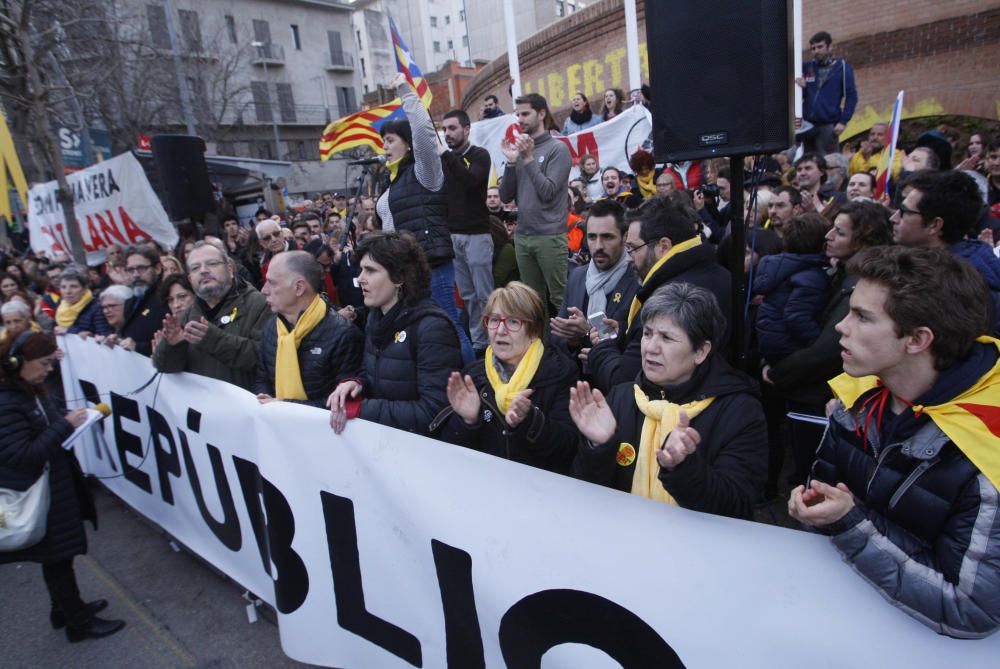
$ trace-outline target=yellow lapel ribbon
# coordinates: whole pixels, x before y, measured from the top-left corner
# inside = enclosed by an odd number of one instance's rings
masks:
[[[934,422],[986,477],[996,487],[1000,488],[1000,359],[994,366],[970,387],[951,400],[935,406],[912,405],[914,413],[926,413]],[[845,373],[828,382],[835,395],[850,410],[860,397],[880,384],[876,376],[852,377]],[[1000,349],[1000,340],[986,336],[976,339],[980,343],[993,345]]]
[[[639,187],[639,190],[644,199],[648,199],[654,196],[656,192],[654,180],[655,171],[651,171],[644,177],[641,175],[636,174],[636,181]]]
[[[275,363],[275,390],[276,398],[282,400],[304,400],[308,399],[302,382],[298,357],[298,349],[301,342],[326,316],[327,304],[317,295],[306,310],[302,313],[293,329],[289,331],[280,317],[275,319],[278,339]]]
[[[700,236],[696,236],[679,244],[675,245],[659,260],[654,264],[644,278],[643,283],[647,283],[654,274],[670,259],[676,255],[702,244]],[[631,327],[634,318],[640,311],[642,304],[637,295],[631,302],[628,319],[628,327]]]
[[[544,347],[540,339],[536,339],[528,348],[507,384],[503,382],[493,363],[493,354],[492,345],[487,348],[484,361],[487,378],[494,391],[498,408],[506,415],[509,410],[512,399],[520,392],[526,389],[536,373],[543,355]]]
[[[66,328],[71,327],[76,321],[79,316],[93,299],[93,295],[90,289],[86,289],[76,304],[70,305],[67,300],[61,300],[58,305],[55,318],[57,325]]]
[[[679,412],[684,409],[691,420],[703,411],[714,401],[714,397],[679,405],[666,400],[650,400],[637,384],[633,386],[636,404],[645,417],[642,428],[636,463],[632,480],[631,493],[650,499],[676,505],[678,504],[658,480],[659,468],[656,458],[656,451],[661,448],[679,420]]]

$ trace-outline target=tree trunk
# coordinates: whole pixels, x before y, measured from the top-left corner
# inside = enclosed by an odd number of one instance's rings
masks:
[[[67,181],[58,139],[51,126],[49,112],[45,100],[47,94],[35,56],[30,31],[25,31],[19,36],[31,93],[34,132],[40,143],[44,148],[58,184],[58,197],[63,210],[67,235],[71,246],[70,252],[74,262],[84,267],[88,264],[79,225],[76,216],[73,195]]]

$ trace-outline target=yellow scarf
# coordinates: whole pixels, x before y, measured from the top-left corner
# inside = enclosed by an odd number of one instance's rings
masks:
[[[399,170],[400,165],[405,155],[404,156],[394,161],[388,162],[386,164],[386,168],[388,169],[390,177],[390,182],[395,181]]]
[[[700,236],[696,236],[679,244],[673,246],[664,257],[657,261],[645,276],[643,283],[647,283],[656,272],[670,259],[674,256],[702,244]],[[642,303],[636,295],[631,302],[628,319],[628,327],[630,327],[635,317],[641,309]]]
[[[74,304],[70,305],[67,300],[60,300],[55,316],[56,324],[64,328],[68,328],[72,326],[82,312],[93,299],[93,295],[90,289],[86,289],[79,300]]]
[[[301,378],[297,351],[301,342],[326,316],[327,304],[317,295],[301,315],[290,333],[280,317],[275,319],[278,338],[275,362],[275,386],[276,398],[282,400],[308,400]]]
[[[650,499],[676,505],[678,504],[658,480],[659,468],[656,458],[656,451],[662,447],[666,439],[678,423],[680,410],[684,410],[692,420],[714,401],[714,397],[679,405],[666,400],[650,400],[638,385],[634,385],[634,393],[637,407],[645,416],[641,432],[639,450],[632,480],[631,493]]]
[[[926,413],[933,421],[989,480],[996,487],[1000,488],[1000,359],[996,364],[975,383],[958,396],[944,403],[934,406],[912,405],[914,413]],[[852,377],[845,373],[828,382],[837,398],[841,400],[846,408],[850,409],[862,395],[880,384],[876,376]],[[977,339],[978,343],[991,344],[1000,349],[1000,340],[984,336]]]
[[[512,399],[520,392],[526,389],[537,371],[544,351],[544,347],[540,339],[536,339],[528,348],[507,384],[503,382],[493,363],[493,354],[492,345],[487,348],[485,356],[485,368],[488,380],[494,391],[498,408],[506,415],[509,410]]]
[[[641,175],[636,174],[636,183],[638,184],[640,193],[644,199],[648,199],[654,196],[656,192],[654,180],[655,171],[651,171],[644,177]]]

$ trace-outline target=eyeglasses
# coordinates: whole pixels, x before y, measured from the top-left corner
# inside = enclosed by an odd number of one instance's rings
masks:
[[[919,211],[910,209],[902,205],[897,209],[900,216],[909,214],[912,215],[916,215],[920,216],[921,215]]]
[[[102,311],[106,311],[123,307],[125,303],[101,303],[100,308]]]
[[[633,247],[628,244],[624,245],[625,252],[630,255],[634,254],[635,252],[649,244],[649,241],[638,246]]]
[[[521,330],[524,324],[524,321],[520,319],[507,317],[507,318],[492,315],[483,318],[484,323],[489,330],[497,330],[502,322],[504,324],[508,332],[515,333]]]
[[[263,242],[267,242],[276,237],[281,235],[279,233],[271,233],[258,236],[259,240]]]
[[[142,273],[147,271],[154,265],[148,264],[144,264],[142,265],[138,265],[126,267],[125,270],[127,273],[132,274]]]
[[[188,272],[192,274],[199,272],[204,268],[213,269],[222,265],[226,264],[226,261],[217,259],[215,260],[210,260],[203,263],[188,265]]]

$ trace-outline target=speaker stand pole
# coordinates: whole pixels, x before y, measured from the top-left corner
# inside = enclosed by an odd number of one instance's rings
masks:
[[[747,372],[749,360],[746,345],[744,307],[746,300],[746,292],[744,262],[745,257],[744,202],[744,156],[730,156],[730,167],[731,197],[728,208],[731,240],[729,263],[732,285],[731,289],[732,301],[730,317],[732,361],[737,368]]]

